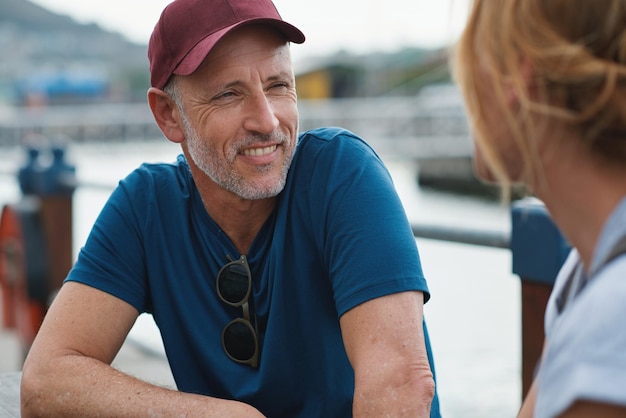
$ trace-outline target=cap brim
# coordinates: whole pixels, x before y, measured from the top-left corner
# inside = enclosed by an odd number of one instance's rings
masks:
[[[226,34],[239,27],[255,23],[262,23],[274,27],[285,36],[287,41],[299,44],[305,42],[305,35],[296,27],[284,21],[268,18],[255,18],[242,21],[230,26],[226,27],[207,36],[197,43],[180,62],[172,73],[178,75],[189,75],[196,71],[207,55],[212,49]]]

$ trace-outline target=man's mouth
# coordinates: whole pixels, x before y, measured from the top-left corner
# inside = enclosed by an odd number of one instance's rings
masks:
[[[246,156],[262,156],[267,155],[273,152],[277,149],[277,145],[271,145],[273,146],[269,146],[261,148],[249,148],[242,150],[242,154]]]

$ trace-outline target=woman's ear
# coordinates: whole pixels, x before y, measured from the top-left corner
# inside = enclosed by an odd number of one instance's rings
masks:
[[[176,105],[169,95],[162,90],[152,87],[148,91],[147,96],[149,105],[156,122],[159,127],[168,140],[175,143],[180,143],[184,141],[185,137],[184,130],[180,122],[180,115]]]
[[[514,85],[512,81],[506,83],[504,92],[505,96],[506,104],[511,110],[517,110],[520,106],[520,102],[525,101],[526,103],[529,99],[534,100],[538,99],[537,85],[534,77],[535,73],[534,69],[530,61],[525,58],[521,58],[518,64],[520,71],[516,82],[522,85]]]

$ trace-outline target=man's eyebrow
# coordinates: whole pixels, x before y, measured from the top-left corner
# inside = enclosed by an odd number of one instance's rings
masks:
[[[263,80],[264,82],[281,81],[293,81],[295,77],[292,72],[288,71],[281,71],[268,77]],[[246,83],[240,79],[236,79],[225,83],[226,84],[215,84],[211,86],[213,89],[218,90],[227,89],[232,87],[236,87],[240,85],[244,85]]]
[[[294,79],[294,76],[292,72],[288,71],[281,71],[267,78],[267,81],[285,80],[289,80],[290,81]]]

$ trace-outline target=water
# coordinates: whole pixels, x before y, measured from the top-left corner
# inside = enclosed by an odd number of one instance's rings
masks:
[[[499,418],[514,417],[520,405],[521,388],[520,281],[511,272],[511,256],[508,250],[480,247],[418,238],[417,242],[432,296],[425,309],[436,362],[440,398],[445,418]],[[388,159],[387,163],[408,215],[412,221],[500,231],[510,231],[509,209],[496,203],[473,198],[420,189],[416,182],[417,168],[413,162]],[[164,140],[162,142],[74,145],[68,151],[68,160],[76,166],[79,180],[114,186],[117,181],[142,162],[172,161],[179,152],[179,147]],[[85,240],[93,222],[112,189],[106,188],[77,188],[74,201],[74,254]],[[142,315],[131,334],[146,341],[161,350],[158,333],[150,318]],[[14,176],[0,175],[0,204],[15,202],[20,196]],[[0,173],[5,173],[24,160],[23,151],[18,149],[1,149]]]

